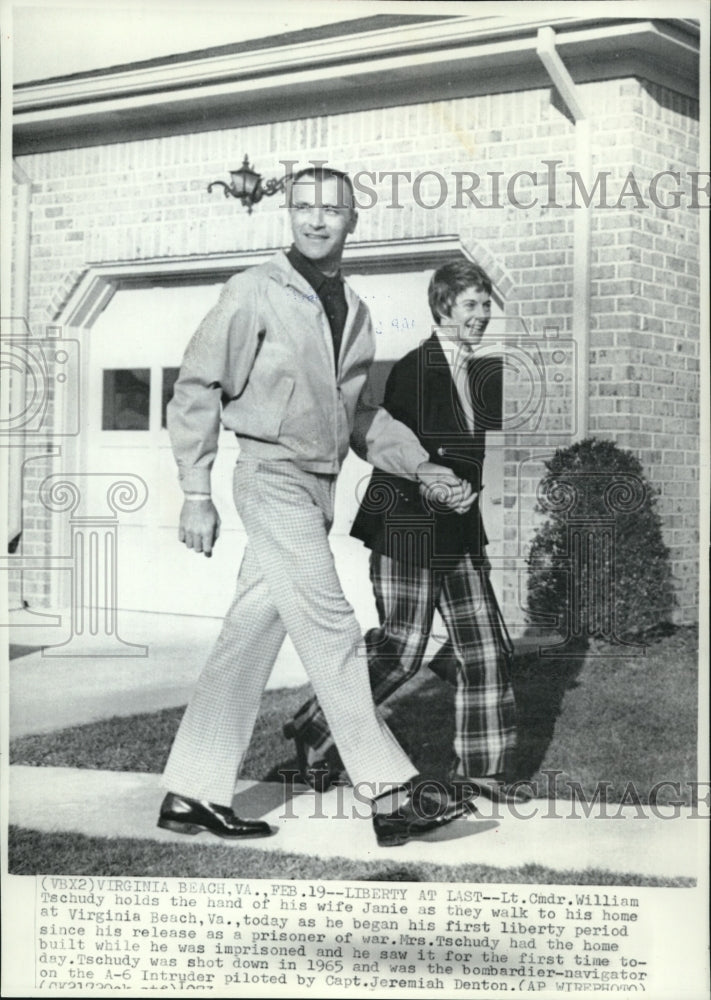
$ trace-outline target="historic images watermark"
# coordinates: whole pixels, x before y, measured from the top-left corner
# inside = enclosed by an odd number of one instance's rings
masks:
[[[614,794],[614,782],[598,779],[592,792],[586,794],[581,782],[569,778],[558,780],[564,772],[559,769],[542,769],[543,780],[519,780],[509,787],[520,792],[520,799],[500,802],[482,792],[474,782],[467,788],[466,781],[462,783],[462,792],[472,813],[482,820],[497,820],[509,815],[519,820],[542,819],[663,819],[708,819],[711,806],[711,782],[659,780],[648,790],[640,791],[632,781],[627,782],[621,794]],[[283,768],[278,771],[284,786],[283,819],[294,818],[293,796],[310,795],[312,810],[306,817],[312,819],[372,819],[372,800],[392,790],[391,784],[364,781],[351,786],[344,781],[331,786],[336,802],[330,798],[328,812],[324,811],[320,793],[302,785],[299,769]],[[416,814],[425,819],[436,819],[446,807],[448,788],[440,779],[423,780],[419,787],[433,793],[430,798],[413,799],[411,805]]]
[[[588,179],[578,170],[562,169],[564,160],[552,159],[533,164],[534,169],[523,169],[512,172],[455,170],[445,174],[433,169],[415,172],[408,170],[360,170],[349,176],[353,205],[358,211],[374,208],[403,209],[408,199],[422,209],[431,210],[444,208],[489,210],[513,207],[518,210],[595,208],[602,209],[676,209],[682,207],[693,209],[711,209],[711,172],[688,171],[663,170],[642,177],[631,170],[622,177],[610,170],[598,170]],[[298,171],[298,160],[279,160],[287,177]],[[315,168],[332,166],[327,160],[310,160],[309,164]],[[310,178],[318,188],[322,182],[319,178]]]

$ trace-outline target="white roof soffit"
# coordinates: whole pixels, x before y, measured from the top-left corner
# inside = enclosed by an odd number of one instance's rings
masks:
[[[257,42],[18,85],[14,90],[15,154],[156,136],[181,131],[201,131],[382,106],[549,86],[550,82],[536,54],[536,33],[539,26],[548,25],[556,31],[556,45],[575,82],[634,76],[642,77],[698,98],[699,28],[695,22],[680,19],[663,21],[629,19],[590,21],[574,18],[512,20],[499,17],[451,17],[363,31],[344,22],[343,33],[282,44]]]

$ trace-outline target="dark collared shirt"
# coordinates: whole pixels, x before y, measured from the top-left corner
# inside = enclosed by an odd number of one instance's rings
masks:
[[[343,284],[343,280],[340,272],[334,276],[329,276],[325,274],[308,258],[299,251],[293,244],[286,256],[293,267],[309,284],[317,294],[322,304],[330,325],[333,342],[335,365],[337,370],[340,350],[348,309]]]

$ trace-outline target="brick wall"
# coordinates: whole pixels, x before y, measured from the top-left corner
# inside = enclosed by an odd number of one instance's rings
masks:
[[[575,129],[547,88],[229,129],[21,157],[20,164],[33,181],[30,325],[37,331],[56,317],[88,264],[285,246],[290,240],[280,196],[264,200],[251,216],[218,189],[208,196],[205,185],[240,164],[245,151],[265,177],[280,175],[282,160],[323,159],[351,171],[436,171],[447,180],[449,196],[435,210],[416,203],[411,183],[401,182],[399,208],[394,208],[390,179],[377,183],[378,204],[362,210],[356,238],[367,241],[459,233],[465,247],[488,268],[506,300],[506,312],[524,319],[547,370],[554,366],[552,351],[563,345],[558,381],[547,380],[545,413],[535,430],[521,429],[505,434],[505,515],[506,607],[513,616],[525,590],[524,556],[536,523],[535,488],[551,449],[569,443],[576,385],[570,338],[573,320],[573,221],[565,172],[574,169]],[[620,208],[592,208],[592,279],[590,401],[590,433],[613,438],[636,453],[661,496],[659,508],[673,558],[681,619],[693,619],[697,605],[699,280],[697,260],[698,210],[639,207],[629,198]],[[595,169],[610,171],[609,187],[616,193],[630,170],[643,180],[664,169],[697,169],[698,113],[693,101],[633,79],[586,84],[580,92],[590,110]],[[48,522],[35,497],[35,472],[44,461],[27,473],[24,547],[46,545]],[[463,194],[455,205],[455,171],[483,175],[475,194],[491,208],[475,208]],[[536,171],[537,182],[520,176],[515,190],[521,205],[537,197],[537,205],[521,209],[506,198],[505,182],[516,171]],[[559,160],[559,206],[548,204],[545,160]],[[436,204],[442,189],[433,175],[422,181],[417,198],[426,205]],[[40,574],[24,587],[31,598],[44,598]],[[492,191],[495,173],[503,176],[500,205]],[[509,383],[507,406],[516,410],[517,386]]]
[[[591,433],[612,437],[639,457],[649,479],[660,492],[658,508],[672,561],[681,621],[693,619],[698,605],[699,483],[699,209],[688,208],[688,200],[675,208],[662,208],[645,196],[646,208],[636,206],[635,199],[625,199],[630,211],[609,210],[598,214],[598,239],[594,241],[590,400]],[[653,175],[670,169],[682,173],[698,169],[698,126],[695,102],[646,82],[626,81],[621,88],[625,131],[622,155],[613,168],[621,178],[632,168],[644,194]],[[619,142],[618,107],[608,104],[599,123],[600,147]],[[665,194],[658,201],[674,201]]]

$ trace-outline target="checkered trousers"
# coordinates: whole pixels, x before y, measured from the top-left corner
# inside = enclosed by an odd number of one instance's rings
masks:
[[[172,747],[161,783],[175,793],[220,804],[231,804],[241,761],[248,747],[264,687],[287,631],[305,668],[348,772],[356,783],[401,784],[412,778],[416,769],[375,711],[364,658],[358,652],[363,640],[355,614],[342,593],[327,535],[332,523],[335,477],[303,472],[287,461],[260,461],[240,457],[235,468],[234,499],[249,540],[238,578],[236,598],[227,614],[220,635],[195,688]]]
[[[458,771],[472,778],[505,774],[515,743],[515,705],[506,656],[502,644],[495,600],[484,574],[489,570],[475,566],[468,554],[461,556],[455,565],[445,570],[431,570],[373,552],[370,561],[371,578],[381,627],[369,631],[366,637],[373,699],[378,706],[421,668],[436,609],[447,627],[448,641],[436,658],[435,671],[456,683],[454,754],[458,760]],[[312,757],[327,757],[332,746],[331,733],[315,698],[298,711],[294,721],[314,750]],[[456,671],[445,670],[447,646],[455,658]]]

